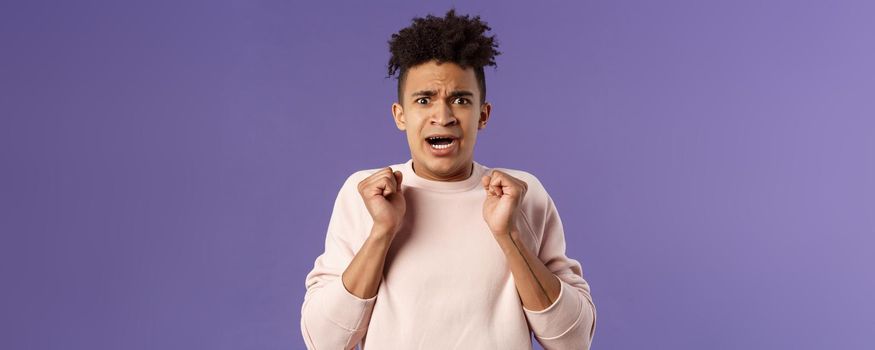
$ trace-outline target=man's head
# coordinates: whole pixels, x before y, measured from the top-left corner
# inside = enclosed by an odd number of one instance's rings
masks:
[[[492,107],[485,99],[486,87],[483,66],[496,66],[494,59],[499,54],[494,36],[486,37],[483,32],[492,29],[478,17],[456,16],[455,9],[450,9],[444,18],[429,15],[424,18],[414,18],[412,25],[392,35],[389,45],[392,54],[388,66],[389,77],[398,72],[398,101],[392,105],[392,111],[397,127],[406,133],[416,174],[425,178],[442,181],[460,181],[469,177],[472,170],[473,151],[478,130],[484,128]],[[446,136],[435,141],[431,136]]]

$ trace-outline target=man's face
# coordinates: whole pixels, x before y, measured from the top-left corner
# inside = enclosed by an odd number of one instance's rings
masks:
[[[416,175],[427,179],[441,181],[460,181],[469,177],[472,169],[473,153],[478,130],[484,128],[492,106],[488,103],[480,104],[480,93],[473,68],[462,69],[459,65],[451,62],[438,63],[434,60],[408,68],[403,88],[403,106],[397,102],[392,105],[392,112],[398,129],[406,132]],[[447,138],[438,141],[430,140],[430,136],[442,136]]]

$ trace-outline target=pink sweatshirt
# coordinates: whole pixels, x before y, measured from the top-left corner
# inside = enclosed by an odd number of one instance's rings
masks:
[[[454,182],[433,181],[419,177],[412,172],[412,159],[390,167],[403,173],[402,187],[407,205],[404,221],[387,254],[383,279],[376,296],[370,299],[361,299],[348,292],[340,277],[369,234],[373,222],[357,190],[358,182],[381,169],[361,170],[349,176],[338,193],[328,227],[324,253],[317,258],[313,268],[306,278],[307,291],[302,308],[301,329],[308,349],[351,349],[360,343],[362,349],[532,349],[530,331],[545,349],[589,349],[595,330],[596,312],[587,282],[583,279],[580,262],[566,257],[563,227],[554,203],[538,179],[525,171],[496,168],[528,183],[528,188],[515,221],[529,247],[561,281],[560,297],[544,311],[531,311],[523,308],[505,257],[481,215],[485,193],[479,181],[492,170],[474,161],[474,173],[466,180]]]

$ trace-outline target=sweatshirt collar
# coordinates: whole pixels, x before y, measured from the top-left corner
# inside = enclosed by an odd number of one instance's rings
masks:
[[[440,181],[427,179],[419,176],[413,170],[413,158],[402,164],[401,170],[403,175],[402,185],[426,189],[437,192],[459,192],[471,190],[479,185],[482,177],[486,171],[486,167],[472,160],[474,167],[472,174],[466,179],[459,181]]]

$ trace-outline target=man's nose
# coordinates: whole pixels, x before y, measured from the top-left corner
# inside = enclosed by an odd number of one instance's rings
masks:
[[[456,122],[456,118],[454,117],[452,109],[444,102],[437,102],[434,109],[434,114],[432,117],[432,124],[447,125],[452,125]]]

